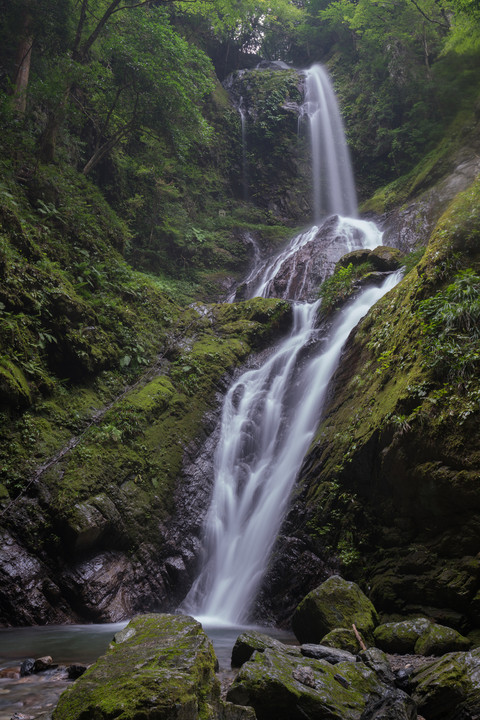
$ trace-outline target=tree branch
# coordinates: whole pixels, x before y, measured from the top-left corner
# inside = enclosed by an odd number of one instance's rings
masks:
[[[439,26],[445,30],[450,30],[450,25],[447,20],[447,22],[443,23],[439,21],[429,17],[426,14],[418,4],[415,0],[410,0],[410,1],[427,21],[433,24],[439,25]]]

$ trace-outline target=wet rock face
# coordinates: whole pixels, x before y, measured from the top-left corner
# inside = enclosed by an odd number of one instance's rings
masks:
[[[450,173],[412,202],[406,204],[399,208],[386,213],[379,219],[380,226],[384,231],[384,243],[400,249],[402,253],[407,253],[419,245],[425,245],[436,224],[449,202],[460,192],[464,190],[469,186],[480,171],[480,161],[476,152],[469,148],[463,148],[454,161],[455,164]]]
[[[296,237],[294,245],[290,244],[283,253],[279,253],[273,266],[275,275],[267,283],[265,289],[266,296],[306,302],[312,302],[318,299],[320,284],[333,273],[335,266],[341,258],[353,256],[364,257],[369,260],[371,254],[373,267],[378,270],[395,269],[399,266],[398,260],[399,252],[392,248],[388,249],[379,247],[375,250],[368,249],[352,252],[352,248],[363,244],[371,246],[381,242],[381,234],[372,223],[352,220],[346,222],[336,214],[326,218],[319,228],[315,227]],[[259,268],[258,273],[250,279],[247,288],[242,290],[248,294],[256,291],[267,279],[264,275],[264,267]]]
[[[299,135],[298,130],[304,91],[304,78],[302,74],[282,63],[275,62],[258,66],[253,70],[238,70],[224,80],[223,84],[239,114],[237,141],[233,138],[237,161],[231,179],[233,188],[239,196],[248,197],[250,201],[267,210],[280,221],[288,225],[300,224],[311,216],[311,170],[306,132]]]
[[[0,585],[5,593],[5,598],[2,610],[5,616],[17,619],[17,624],[31,625],[29,624],[60,623],[68,621],[71,616],[67,604],[62,600],[60,591],[48,569],[40,560],[30,553],[6,531],[0,534],[0,540],[2,560],[0,566]]]

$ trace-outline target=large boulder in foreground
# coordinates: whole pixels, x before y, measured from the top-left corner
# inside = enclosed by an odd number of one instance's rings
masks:
[[[264,647],[263,651],[257,650],[248,661],[244,663],[228,692],[227,699],[236,704],[253,706],[258,720],[380,720],[415,720],[417,716],[414,702],[409,696],[395,687],[392,674],[390,683],[384,669],[379,659],[365,655],[365,662],[356,662],[354,657],[350,660],[331,663],[324,659],[296,655],[291,649],[277,642],[275,646]]]
[[[112,720],[204,720],[228,719],[247,720],[254,718],[253,712],[246,708],[230,708],[220,700],[219,683],[215,675],[216,660],[212,645],[199,623],[191,617],[181,615],[150,614],[136,617],[114,639],[107,652],[76,681],[74,685],[62,694],[52,716],[53,720]]]
[[[420,669],[413,674],[411,681],[412,696],[418,706],[418,711],[429,720],[473,720],[480,715],[480,647],[470,652],[460,652],[450,653]]]
[[[301,643],[319,643],[326,634],[337,628],[343,628],[352,629],[353,624],[368,639],[372,637],[373,630],[378,623],[378,617],[374,606],[362,591],[355,583],[347,581],[338,576],[332,576],[306,596],[298,606],[292,618],[292,627],[296,636]]]

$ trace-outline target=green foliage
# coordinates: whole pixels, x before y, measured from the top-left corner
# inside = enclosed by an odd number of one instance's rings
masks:
[[[422,258],[425,253],[425,247],[420,247],[413,250],[405,256],[402,260],[402,265],[405,270],[405,275],[418,265]]]
[[[452,283],[432,297],[421,302],[418,308],[418,313],[423,322],[422,327],[425,338],[426,352],[426,366],[433,371],[435,377],[455,382],[462,386],[473,376],[477,374],[480,363],[480,277],[471,268],[457,273]]]
[[[359,265],[354,265],[351,263],[345,267],[337,265],[333,274],[323,282],[320,288],[319,294],[322,300],[322,308],[326,313],[347,300],[358,288],[358,281],[368,275],[374,269],[369,262]]]
[[[295,63],[305,65],[321,59],[329,64],[339,98],[359,183],[360,196],[370,194],[373,189],[406,172],[438,141],[458,110],[473,105],[480,89],[477,70],[480,56],[478,21],[468,10],[476,3],[427,0],[400,0],[393,3],[374,3],[369,0],[311,0],[305,4],[305,15],[293,36],[289,52]]]

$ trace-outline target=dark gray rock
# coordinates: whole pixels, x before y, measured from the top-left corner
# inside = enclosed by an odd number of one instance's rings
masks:
[[[341,650],[318,644],[303,644],[300,649],[303,656],[326,661],[331,664],[336,664],[340,662],[356,662],[356,656],[347,651]]]
[[[67,667],[67,675],[70,680],[75,680],[79,678],[87,670],[87,666],[80,664],[73,664]]]
[[[386,654],[376,647],[373,647],[359,653],[358,658],[374,671],[379,679],[387,685],[395,685],[395,676],[390,666]]]
[[[20,670],[20,676],[22,677],[31,675],[34,671],[35,661],[36,660],[32,658],[28,658],[21,663]]]
[[[54,664],[53,660],[51,656],[43,656],[34,660],[34,673],[44,672],[44,671],[58,667],[58,665]]]
[[[285,654],[300,658],[301,656],[300,649],[295,646],[290,646],[283,644],[267,635],[256,631],[249,631],[241,634],[237,639],[233,648],[231,661],[232,667],[241,667],[244,663],[250,659],[254,652],[264,652],[267,648],[278,651]]]

